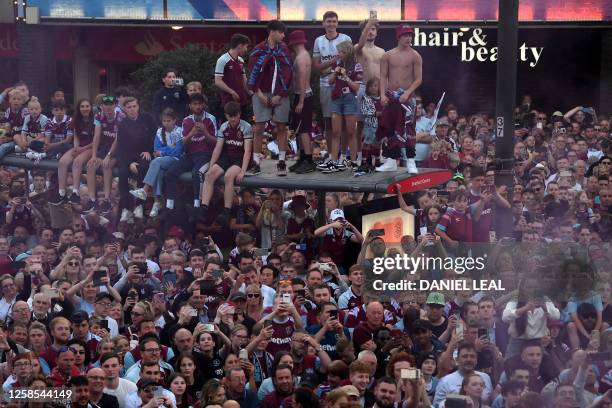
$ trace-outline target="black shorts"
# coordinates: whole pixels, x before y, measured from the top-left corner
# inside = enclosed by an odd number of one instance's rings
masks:
[[[236,158],[225,155],[225,156],[222,155],[218,160],[216,164],[221,167],[224,171],[227,171],[230,167],[235,166],[242,167],[242,157],[240,158]]]
[[[310,133],[312,129],[313,98],[312,95],[305,97],[302,112],[299,114],[295,112],[295,107],[299,101],[299,95],[294,95],[291,113],[291,129],[293,129],[296,135],[302,133]]]

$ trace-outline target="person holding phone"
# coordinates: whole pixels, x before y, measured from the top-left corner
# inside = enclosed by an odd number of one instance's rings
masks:
[[[311,325],[306,327],[306,331],[313,336],[315,341],[326,351],[332,361],[337,359],[336,344],[339,339],[346,338],[350,338],[349,330],[343,326],[339,318],[339,311],[337,306],[330,302],[321,304],[317,306],[317,324]]]
[[[314,232],[314,237],[323,237],[323,243],[321,249],[322,252],[329,252],[334,262],[338,267],[341,273],[345,270],[344,259],[345,248],[347,241],[351,241],[355,243],[360,244],[364,241],[363,237],[359,231],[349,222],[345,218],[343,210],[339,209],[333,209],[330,214],[330,218],[331,222],[321,227],[317,228]]]

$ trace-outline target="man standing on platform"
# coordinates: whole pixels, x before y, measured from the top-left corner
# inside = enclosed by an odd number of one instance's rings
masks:
[[[292,121],[292,128],[298,136],[300,153],[299,160],[288,170],[300,174],[309,173],[316,170],[316,166],[313,161],[312,156],[312,145],[310,135],[312,127],[313,97],[313,93],[310,84],[311,69],[312,63],[309,52],[304,48],[307,41],[303,30],[295,30],[289,34],[289,46],[294,52],[294,58],[293,91],[294,95]]]
[[[345,41],[352,41],[348,35],[337,32],[338,22],[338,16],[336,12],[332,11],[326,11],[323,16],[323,26],[325,29],[325,34],[316,38],[313,47],[313,59],[312,64],[314,69],[320,72],[320,101],[322,114],[324,121],[324,131],[328,149],[331,147],[331,94],[333,87],[329,82],[329,77],[332,72],[332,68],[335,64],[338,58],[337,45]],[[328,152],[334,155],[336,152]]]
[[[285,176],[286,172],[285,156],[288,149],[286,127],[290,111],[289,93],[292,77],[292,61],[289,49],[283,41],[285,34],[285,24],[278,20],[271,20],[267,26],[268,36],[265,41],[254,47],[249,59],[249,66],[248,87],[254,93],[252,98],[255,120],[254,135],[253,160],[247,175],[254,175],[260,173],[260,156],[262,145],[262,139],[266,122],[273,120],[276,125],[279,150],[279,160],[277,164],[278,175]]]
[[[416,103],[415,92],[422,82],[422,59],[419,53],[412,48],[412,44],[414,37],[414,29],[406,24],[401,24],[396,29],[397,47],[385,53],[381,61],[381,79],[380,83],[381,101],[384,108],[379,123],[377,137],[381,140],[386,140],[383,151],[386,161],[382,166],[376,168],[377,171],[395,171],[401,148],[406,148],[407,158],[407,169],[409,173],[416,174],[417,170],[415,162],[416,125]]]

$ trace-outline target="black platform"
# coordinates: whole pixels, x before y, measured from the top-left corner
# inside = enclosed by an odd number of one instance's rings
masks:
[[[261,164],[262,173],[256,176],[245,177],[239,186],[257,188],[296,189],[341,192],[387,193],[388,186],[413,176],[408,173],[405,168],[400,168],[394,172],[373,173],[355,177],[350,170],[329,174],[324,174],[320,172],[315,172],[307,174],[299,174],[289,173],[283,177],[276,175],[276,161],[270,160],[264,160]],[[3,165],[35,170],[52,171],[57,171],[57,161],[49,160],[42,160],[37,163],[20,155],[11,154],[4,158],[1,164]],[[184,182],[191,182],[191,172],[181,174],[180,180]],[[418,170],[420,175],[438,170],[422,168]],[[288,166],[294,163],[288,162]]]

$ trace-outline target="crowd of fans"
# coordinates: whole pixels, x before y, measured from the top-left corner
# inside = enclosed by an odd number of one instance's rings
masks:
[[[435,104],[416,99],[415,160],[420,166],[453,169],[454,178],[438,188],[396,198],[400,209],[414,215],[415,227],[394,244],[367,230],[363,234],[346,218],[343,208],[365,200],[386,199],[354,193],[328,193],[325,197],[325,224],[316,224],[318,204],[315,191],[233,188],[261,158],[250,160],[254,151],[283,162],[295,156],[301,173],[343,165],[347,147],[317,130],[344,123],[363,136],[363,151],[344,167],[366,174],[380,157],[371,126],[376,126],[378,82],[368,77],[362,124],[354,120],[349,93],[357,93],[362,75],[336,71],[346,87],[339,123],[335,103],[319,125],[310,108],[307,129],[281,119],[289,84],[264,96],[257,78],[246,77],[240,57],[250,44],[245,36],[235,36],[215,71],[215,83],[220,90],[223,112],[210,113],[199,83],[181,85],[174,70],[168,70],[153,104],[154,116],[143,112],[128,87],[94,100],[78,100],[71,119],[61,90],[52,95],[49,118],[23,82],[0,96],[6,108],[0,140],[0,158],[15,152],[35,161],[58,159],[58,172],[0,166],[0,365],[4,406],[48,407],[55,402],[14,401],[12,389],[72,389],[72,407],[133,408],[241,407],[362,408],[423,407],[566,408],[609,407],[612,403],[612,308],[610,301],[610,250],[612,202],[610,120],[586,106],[549,114],[538,109],[537,97],[524,96],[516,111],[513,188],[496,185],[494,119],[490,114],[461,112],[460,101],[435,113]],[[382,279],[497,281],[503,289],[490,291],[475,289],[378,292],[372,286],[375,259],[397,255],[443,257],[486,256],[485,269],[461,274],[451,269],[386,271]],[[365,21],[357,49],[375,56],[376,20]],[[291,33],[297,71],[304,69],[305,38]],[[285,53],[282,22],[272,22],[268,40]],[[249,65],[265,72],[266,45],[259,44]],[[328,41],[336,40],[337,16],[332,12],[323,17]],[[296,93],[294,109],[312,95],[309,84],[300,84]],[[254,133],[247,119],[249,93],[256,100]],[[497,226],[512,218],[512,235],[496,238]],[[178,182],[184,171],[192,171],[192,184]],[[267,123],[266,107],[274,110],[274,123]],[[321,56],[321,39],[316,40],[315,60]],[[229,63],[239,75],[228,80]],[[326,70],[321,57],[312,68]],[[292,73],[280,65],[279,78]],[[399,42],[409,30],[398,30]],[[223,175],[226,187],[214,183]]]

